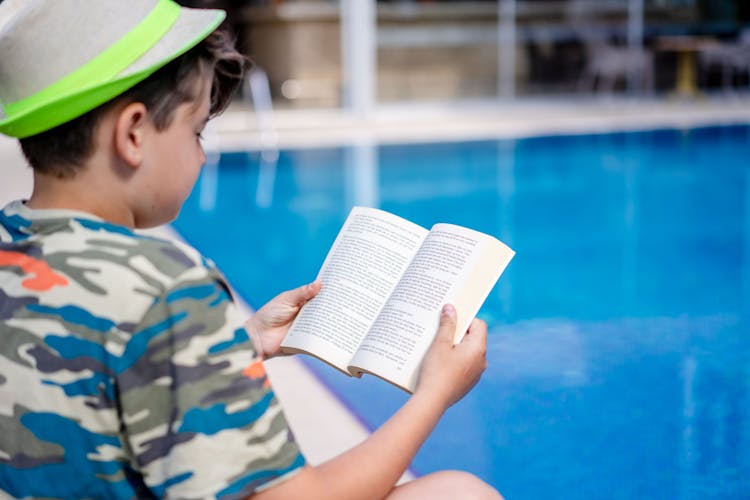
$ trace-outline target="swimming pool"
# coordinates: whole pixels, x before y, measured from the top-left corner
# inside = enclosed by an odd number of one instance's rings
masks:
[[[452,222],[497,235],[518,253],[479,313],[489,323],[488,370],[476,389],[448,413],[412,464],[418,474],[446,468],[469,469],[498,488],[509,499],[568,498],[747,498],[750,494],[750,170],[745,159],[750,151],[750,126],[735,126],[432,144],[392,145],[282,151],[277,164],[266,164],[257,153],[225,153],[218,169],[206,169],[174,226],[185,238],[216,261],[245,300],[256,308],[277,293],[312,279],[350,208],[357,203],[377,206],[428,227],[436,222]],[[354,381],[310,358],[305,361],[371,429],[379,425],[406,399],[406,394],[371,376]]]

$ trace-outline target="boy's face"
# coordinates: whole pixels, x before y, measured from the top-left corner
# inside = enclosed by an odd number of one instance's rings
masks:
[[[151,227],[172,221],[177,216],[182,205],[190,193],[206,160],[200,136],[208,120],[211,82],[206,78],[200,86],[201,91],[197,100],[179,105],[169,126],[161,132],[152,127],[144,157],[148,166],[146,188],[149,200],[143,204],[136,220],[139,228]]]

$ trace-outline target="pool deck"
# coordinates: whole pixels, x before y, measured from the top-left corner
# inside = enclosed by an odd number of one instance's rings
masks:
[[[284,148],[333,146],[351,143],[389,143],[504,138],[567,133],[579,133],[650,128],[685,128],[708,125],[750,123],[750,94],[705,97],[697,100],[641,100],[606,98],[557,100],[505,103],[473,103],[458,105],[426,104],[380,108],[367,119],[338,110],[286,110],[260,116],[240,105],[234,105],[214,122],[218,149],[227,150],[258,149],[263,144]],[[284,406],[291,425],[309,462],[317,464],[340,453],[367,437],[368,431],[295,356],[267,361],[267,368],[276,391]],[[0,156],[3,172],[0,188],[0,204],[29,195],[31,188],[31,177],[15,141],[0,135]],[[273,124],[273,131],[261,135],[257,124],[264,120]],[[168,226],[154,230],[168,237],[178,237]]]
[[[651,128],[686,128],[707,125],[723,125],[746,123],[750,120],[750,93],[705,97],[693,100],[675,99],[619,99],[610,97],[557,99],[512,102],[480,101],[458,104],[425,103],[396,106],[381,106],[367,118],[338,110],[281,110],[272,115],[244,111],[241,105],[233,107],[215,122],[220,134],[221,147],[225,150],[259,149],[270,142],[276,142],[280,148],[314,148],[361,142],[384,143],[402,143],[491,139]],[[273,133],[261,134],[259,123],[273,124]]]

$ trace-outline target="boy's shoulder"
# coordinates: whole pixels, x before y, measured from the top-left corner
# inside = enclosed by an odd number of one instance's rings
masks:
[[[60,210],[31,210],[19,203],[12,203],[0,212],[0,251],[7,255],[14,253],[27,259],[42,261],[52,269],[74,279],[81,285],[89,290],[100,289],[105,293],[122,288],[131,289],[135,288],[149,295],[157,294],[170,288],[178,280],[195,280],[220,277],[215,265],[194,248],[176,239],[141,233],[82,213]]]

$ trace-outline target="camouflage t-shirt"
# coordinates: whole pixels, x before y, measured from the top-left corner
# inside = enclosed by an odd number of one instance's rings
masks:
[[[15,201],[0,212],[0,490],[13,496],[56,499],[91,498],[239,498],[288,477],[305,463],[232,300],[227,284],[213,264],[185,245],[143,236],[83,213],[57,210],[33,210]]]

